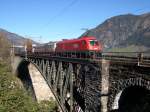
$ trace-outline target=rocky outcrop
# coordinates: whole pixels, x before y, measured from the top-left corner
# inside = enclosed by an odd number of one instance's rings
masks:
[[[131,45],[134,45],[139,47],[143,46],[146,48],[150,48],[150,13],[148,13],[141,15],[137,15],[129,14],[116,16],[109,19],[108,19],[101,24],[97,26],[97,27],[86,32],[83,35],[97,36],[95,37],[103,44],[104,48],[104,49],[108,49],[118,47],[122,48],[123,47],[127,47]]]

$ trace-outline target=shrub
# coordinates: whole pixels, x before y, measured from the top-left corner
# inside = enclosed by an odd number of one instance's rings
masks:
[[[13,75],[9,72],[8,71],[9,68],[5,65],[1,63],[0,64],[0,112],[55,112],[57,109],[56,103],[53,101],[44,101],[40,103],[39,104],[30,97],[21,85],[19,85],[18,79]]]

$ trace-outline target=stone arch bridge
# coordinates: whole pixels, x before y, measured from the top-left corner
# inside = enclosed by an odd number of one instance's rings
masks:
[[[57,57],[39,56],[31,55],[26,58],[26,60],[24,56],[19,56],[20,61],[19,62],[17,58],[13,63],[14,71],[20,62],[31,63],[38,69],[44,78],[53,94],[60,108],[64,112],[149,112],[150,110],[149,105],[150,107],[150,58],[146,57],[139,58],[116,56],[109,56],[104,55],[98,59],[85,59],[75,58]]]

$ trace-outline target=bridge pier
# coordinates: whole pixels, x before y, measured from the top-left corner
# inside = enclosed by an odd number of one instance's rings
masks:
[[[101,105],[101,112],[108,112],[108,108],[107,103],[108,105],[108,99],[109,85],[109,61],[104,59],[103,58],[101,65],[101,99],[100,97]]]
[[[17,75],[18,75],[18,71],[17,70],[18,66],[23,60],[21,57],[17,56],[11,56],[11,64],[12,70],[12,74]]]
[[[34,65],[30,63],[28,67],[29,69],[30,76],[32,81],[32,85],[33,85],[37,101],[39,102],[43,100],[48,100],[52,99],[55,100],[55,98],[46,82],[40,72],[36,69]]]

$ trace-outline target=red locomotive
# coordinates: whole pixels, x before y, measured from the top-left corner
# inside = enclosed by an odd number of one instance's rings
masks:
[[[96,40],[96,38],[91,36],[89,37],[85,36],[87,37],[83,37],[79,39],[65,40],[61,41],[56,44],[56,50],[54,51],[61,52],[69,52],[67,51],[74,52],[72,51],[80,52],[95,51],[99,52],[102,51],[102,47],[100,43]]]
[[[67,56],[68,57],[72,57],[81,58],[79,57],[86,58],[94,58],[97,54],[100,55],[102,54],[98,54],[102,51],[102,45],[97,41],[95,37],[92,36],[88,37],[86,36],[79,39],[65,40],[64,40],[57,43],[56,46],[55,52],[57,52],[57,54],[65,57]]]

